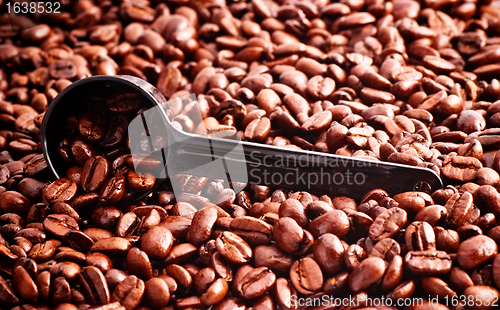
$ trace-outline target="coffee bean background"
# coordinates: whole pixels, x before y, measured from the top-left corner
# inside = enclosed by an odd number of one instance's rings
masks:
[[[496,219],[500,214],[500,2],[487,0],[311,0],[191,1],[187,0],[141,1],[82,0],[63,6],[61,16],[46,14],[5,15],[5,0],[0,2],[0,225],[0,304],[2,309],[128,309],[214,309],[355,309],[335,306],[295,307],[292,298],[332,296],[358,298],[437,298],[441,304],[405,307],[360,305],[360,309],[496,309],[489,301],[500,298],[500,226]],[[131,75],[152,83],[168,100],[195,93],[199,103],[171,101],[175,127],[191,133],[234,132],[244,141],[426,167],[439,174],[447,186],[430,194],[422,189],[390,196],[380,188],[367,192],[362,200],[252,185],[237,193],[220,180],[180,174],[160,184],[150,175],[134,172],[127,146],[127,124],[143,108],[133,94],[91,95],[81,101],[82,111],[67,119],[61,129],[69,133],[58,145],[59,156],[69,164],[65,177],[54,181],[41,152],[40,131],[44,113],[58,93],[75,81],[94,75]],[[127,204],[136,192],[151,192],[137,203]],[[475,302],[451,305],[453,296]],[[171,186],[175,181],[184,191],[175,197]]]

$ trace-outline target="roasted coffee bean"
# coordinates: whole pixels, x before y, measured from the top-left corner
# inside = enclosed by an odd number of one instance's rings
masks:
[[[269,133],[271,128],[271,124],[270,120],[266,117],[261,117],[263,118],[253,120],[246,126],[245,133],[245,138],[246,138],[251,141],[255,141],[258,142],[262,141],[267,137]]]
[[[280,218],[273,228],[273,236],[276,241],[277,245],[283,250],[288,253],[292,253],[298,250],[302,241],[304,237],[304,231],[292,218],[284,217]]]
[[[345,264],[348,269],[352,271],[354,268],[358,266],[361,261],[365,258],[367,254],[365,250],[361,246],[356,244],[352,244],[345,250],[344,259]]]
[[[137,248],[132,248],[127,254],[126,260],[127,266],[132,274],[136,275],[140,278],[146,280],[151,278],[153,274],[151,264],[148,255],[143,251]]]
[[[498,248],[494,240],[489,237],[483,235],[479,235],[470,238],[462,242],[459,247],[457,253],[457,261],[461,268],[466,270],[475,268],[482,265],[487,262],[491,260],[495,257],[498,252]]]
[[[143,174],[140,174],[132,170],[130,170],[127,175],[127,180],[133,190],[142,191],[147,191],[154,187],[156,180],[155,178],[151,173],[147,172]]]
[[[430,276],[436,276],[445,274],[451,270],[452,264],[450,256],[446,252],[434,250],[426,250],[424,251],[409,251],[405,257],[405,263],[407,268],[413,273],[417,275]]]
[[[44,271],[39,273],[35,280],[37,286],[38,292],[38,299],[41,301],[45,301],[48,299],[50,290],[51,280],[51,275],[49,271]]]
[[[464,194],[457,193],[450,197],[445,206],[447,210],[446,220],[447,224],[453,227],[459,227],[463,225],[472,211],[473,206],[473,202],[472,195],[468,192],[462,193]]]
[[[389,238],[384,238],[375,244],[371,249],[368,256],[371,257],[378,257],[383,259],[387,261],[391,261],[393,258],[401,253],[401,248],[397,242],[393,239]]]
[[[281,217],[289,217],[295,220],[301,227],[306,228],[309,222],[306,212],[305,208],[302,203],[297,200],[293,199],[287,199],[281,203],[279,208],[278,215]]]
[[[27,197],[18,192],[14,191],[4,191],[0,196],[0,210],[4,213],[17,213],[21,215],[27,214],[31,207],[31,203]]]
[[[305,121],[302,125],[302,130],[306,132],[307,133],[313,133],[320,132],[326,129],[330,124],[332,120],[332,114],[330,111],[326,110],[326,111],[319,112],[313,115]]]
[[[322,288],[323,284],[323,275],[319,266],[314,260],[308,257],[305,257],[293,263],[290,270],[290,277],[293,284],[296,290],[302,294],[306,295],[310,295],[316,292]]]
[[[345,249],[339,238],[335,234],[327,233],[322,235],[314,241],[313,250],[314,256],[317,262],[326,273],[335,274],[342,270],[344,266]]]
[[[43,155],[41,154],[34,156],[33,158],[26,162],[24,170],[24,174],[28,176],[33,176],[43,171],[47,168],[47,164]],[[0,183],[2,183],[1,180]]]
[[[234,284],[236,288],[236,292],[244,299],[253,299],[259,297],[263,295],[270,290],[276,281],[276,277],[274,273],[266,267],[259,267],[254,269],[250,267],[248,271],[240,278],[238,278],[238,274],[236,275]]]
[[[101,253],[95,252],[97,253],[92,253],[87,256],[85,260],[86,264],[90,266],[94,266],[100,269],[103,273],[106,272],[112,268],[113,266],[112,262],[109,257]]]
[[[473,194],[474,203],[480,207],[485,208],[496,215],[500,210],[500,206],[498,198],[500,197],[496,189],[489,185],[480,186]]]
[[[63,178],[56,181],[50,184],[44,189],[42,194],[44,199],[48,202],[56,202],[58,201],[67,202],[73,199],[76,194],[77,188],[77,184],[73,181]]]
[[[367,289],[371,285],[381,279],[384,274],[386,267],[384,260],[380,258],[375,257],[371,257],[364,260],[354,269],[349,277],[349,286],[353,292],[358,292]]]
[[[406,245],[409,251],[414,251],[429,250],[436,249],[436,243],[434,231],[431,225],[427,222],[423,222],[415,221],[406,228],[405,237]]]
[[[309,229],[313,235],[313,236],[318,237],[325,233],[331,233],[341,237],[345,236],[348,233],[350,224],[346,214],[344,211],[337,210],[333,210],[327,212],[311,221],[309,225]]]
[[[38,243],[34,245],[28,254],[28,257],[38,262],[43,262],[47,261],[53,257],[56,251],[57,247],[57,243],[53,240],[49,240],[47,241],[42,243]]]
[[[242,238],[235,234],[231,232],[223,232],[222,235],[217,238],[215,243],[216,247],[219,252],[228,262],[238,264],[243,264],[248,262],[252,256],[252,249],[248,245]]]
[[[113,204],[119,201],[124,196],[125,192],[125,178],[123,175],[115,176],[110,178],[103,183],[99,196],[99,200],[104,204]]]
[[[256,267],[268,267],[276,273],[283,273],[288,272],[293,262],[292,257],[288,254],[275,245],[259,245],[254,250],[254,259]]]
[[[441,173],[452,180],[463,182],[473,181],[477,172],[482,166],[481,162],[475,158],[471,157],[456,156],[452,156],[447,158],[443,163],[441,170]]]
[[[493,305],[489,306],[487,300],[496,300],[500,294],[497,289],[489,286],[470,286],[464,290],[464,296],[469,299],[477,300],[477,305],[470,308],[474,309],[478,309],[480,307],[479,304],[483,304],[482,308],[487,309],[494,309]]]
[[[406,211],[398,207],[394,207],[383,212],[378,216],[370,227],[369,235],[374,241],[378,241],[384,238],[393,236],[400,231],[401,227],[405,225],[407,220],[407,216]]]
[[[80,266],[78,264],[71,262],[60,262],[51,267],[49,271],[52,275],[57,276],[62,276],[67,279],[74,279],[80,274],[81,270]]]
[[[51,285],[52,287],[50,291],[49,298],[52,304],[56,304],[69,303],[71,302],[71,289],[70,285],[67,280],[63,277],[58,277],[51,281]]]
[[[175,264],[169,264],[165,269],[166,273],[170,276],[175,279],[178,284],[184,288],[189,288],[192,284],[192,277],[190,273],[183,267],[179,265]]]
[[[199,211],[194,215],[188,235],[188,240],[195,245],[199,245],[207,241],[210,237],[212,230],[214,224],[217,219],[217,210],[214,208],[206,208]]]
[[[108,286],[105,278],[101,271],[97,268],[93,266],[84,267],[78,277],[78,281],[85,297],[88,302],[93,305],[100,305],[109,303],[110,299],[110,295]]]
[[[47,217],[43,222],[43,227],[49,232],[61,238],[65,235],[72,230],[78,230],[79,226],[76,220],[72,217],[68,215],[62,214],[52,214]]]
[[[144,296],[150,306],[154,307],[162,307],[167,305],[170,298],[170,293],[166,282],[159,278],[152,278],[143,284],[145,288],[144,291]]]
[[[96,241],[95,242],[90,249],[91,252],[100,252],[106,255],[110,256],[114,256],[118,255],[123,254],[129,251],[131,247],[131,243],[127,239],[118,237],[106,236],[107,237]]]
[[[65,148],[63,151],[69,155],[63,156],[64,157],[72,156],[69,158],[74,158],[78,164],[83,166],[88,159],[97,155],[97,152],[93,146],[84,141],[79,138],[75,138],[73,142],[69,145],[66,148],[64,143],[61,146],[61,150],[63,147]],[[69,149],[68,151],[64,150],[68,147]]]
[[[98,156],[96,157],[88,158],[82,170],[81,177],[81,184],[83,189],[89,192],[95,191],[99,189],[107,178],[109,171],[109,163],[104,157]]]
[[[324,78],[320,75],[316,75],[309,80],[307,84],[306,91],[311,98],[315,100],[324,100],[328,98],[335,90],[336,85],[335,80],[328,77]]]
[[[131,235],[137,230],[140,225],[141,220],[140,219],[136,214],[132,212],[129,212],[118,218],[120,219],[118,221],[116,224],[116,235],[119,237],[126,237]]]
[[[165,258],[168,254],[173,245],[174,239],[173,235],[168,229],[161,226],[156,226],[146,232],[142,237],[141,246],[141,250],[145,252],[148,256],[154,259],[158,259]]]
[[[220,302],[226,295],[228,291],[228,284],[226,280],[221,278],[220,278],[216,280],[207,288],[206,292],[201,295],[200,299],[203,304],[208,306],[216,304]]]
[[[27,302],[33,303],[37,300],[38,296],[38,290],[37,286],[28,273],[22,266],[18,266],[13,270],[12,279],[14,288],[17,292],[21,298]]]
[[[94,243],[94,241],[86,234],[81,231],[75,230],[70,230],[63,236],[62,240],[62,244],[65,245],[69,246],[74,249],[80,252],[84,253],[88,252]]]
[[[403,277],[403,258],[398,255],[392,259],[387,267],[386,272],[382,280],[382,289],[389,290],[397,286],[401,281]]]
[[[96,227],[112,231],[116,230],[116,226],[118,221],[122,215],[122,212],[115,207],[111,206],[107,206],[103,207],[99,207],[95,209],[92,213],[92,222]]]
[[[110,299],[111,302],[118,302],[127,309],[133,309],[138,306],[143,296],[145,288],[144,282],[140,279],[133,275],[131,275],[124,278],[116,287]]]
[[[70,216],[74,218],[77,222],[81,220],[80,216],[69,204],[62,202],[56,202],[52,207],[52,211],[57,214],[65,214]]]
[[[81,136],[88,141],[93,142],[98,141],[103,138],[106,130],[106,121],[104,115],[99,113],[94,113],[90,111],[86,111],[88,112],[83,113],[79,120],[79,124],[78,128]]]
[[[448,253],[455,253],[458,249],[460,241],[458,232],[455,231],[450,229],[446,230],[442,229],[438,230],[435,231],[437,231],[436,236],[436,246],[438,250],[442,250],[447,252]]]

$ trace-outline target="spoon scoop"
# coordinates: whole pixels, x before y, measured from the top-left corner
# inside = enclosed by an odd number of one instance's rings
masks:
[[[203,97],[196,98],[195,94],[167,101],[158,90],[144,80],[130,76],[94,76],[77,81],[62,91],[51,104],[45,113],[41,129],[42,147],[48,166],[55,178],[63,178],[70,166],[60,159],[59,143],[67,133],[62,130],[67,119],[87,109],[104,110],[112,116],[121,111],[138,110],[125,129],[134,168],[139,173],[149,172],[159,179],[185,174],[223,180],[239,193],[247,184],[265,185],[277,188],[338,196],[348,196],[359,201],[368,191],[377,188],[385,189],[390,195],[416,189],[431,192],[442,187],[442,181],[436,173],[429,169],[398,164],[281,147],[244,141],[240,141],[234,127],[221,125],[205,128],[198,103]],[[197,134],[181,130],[177,117],[188,103],[191,107],[189,114]],[[150,194],[150,191],[135,194],[126,203],[132,203]],[[174,192],[180,195],[181,187],[172,182]],[[106,152],[116,152],[107,148]]]

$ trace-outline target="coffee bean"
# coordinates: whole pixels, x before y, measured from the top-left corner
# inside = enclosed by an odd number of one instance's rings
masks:
[[[122,174],[118,176],[115,176],[108,179],[103,183],[99,196],[100,201],[105,204],[113,204],[119,201],[124,196],[125,192],[125,178]]]
[[[110,295],[108,286],[105,278],[101,271],[97,268],[93,266],[87,266],[82,269],[82,271],[78,277],[78,281],[80,285],[84,295],[87,301],[91,304],[96,305],[100,305],[109,303],[110,299]]]
[[[266,117],[265,117],[258,119],[254,120],[248,124],[245,130],[245,137],[249,140],[258,142],[264,140],[267,136],[268,135],[271,128],[270,120]]]
[[[38,290],[36,285],[26,270],[21,266],[19,266],[13,269],[12,279],[14,288],[17,292],[21,298],[27,302],[33,303],[37,300],[38,296]]]
[[[89,192],[95,191],[99,189],[107,178],[109,171],[109,163],[104,157],[98,156],[87,159],[82,171],[81,176],[81,184],[83,189]]]
[[[194,215],[188,235],[188,239],[195,245],[199,245],[207,241],[210,237],[211,232],[214,224],[217,219],[217,210],[214,208],[206,208],[199,211]]]
[[[482,235],[478,235],[470,238],[462,242],[459,247],[457,253],[457,261],[460,266],[464,269],[472,269],[477,267],[489,261],[495,257],[498,251],[498,248],[494,240],[486,236]]]
[[[389,238],[384,238],[375,244],[371,249],[368,256],[371,257],[378,257],[383,259],[387,261],[392,261],[393,258],[401,253],[401,248],[397,242],[393,239]]]
[[[116,287],[110,299],[111,302],[118,302],[122,305],[127,309],[133,309],[138,306],[143,296],[145,288],[144,282],[140,279],[133,275],[131,275],[124,278]]]
[[[47,168],[47,164],[43,155],[41,154],[34,156],[33,158],[26,162],[24,169],[24,174],[29,176],[33,176],[43,171]]]
[[[96,267],[100,269],[103,273],[106,272],[112,268],[112,261],[105,255],[101,253],[95,252],[97,253],[92,253],[87,256],[85,260],[87,264],[87,265]]]
[[[23,195],[17,192],[13,191],[4,191],[0,196],[0,210],[4,213],[18,213],[22,215],[27,214],[31,206],[31,201]]]
[[[405,225],[407,220],[407,216],[406,211],[398,207],[394,207],[383,212],[378,216],[370,227],[369,235],[371,239],[377,241],[383,238],[390,237],[394,236],[394,234],[398,233],[401,227]]]
[[[298,250],[302,241],[304,237],[304,232],[302,228],[292,219],[287,217],[282,217],[284,218],[280,218],[273,228],[273,236],[275,239],[278,246],[283,250],[288,253],[292,253]]]
[[[364,260],[354,269],[349,277],[349,286],[353,292],[358,292],[367,289],[371,285],[378,281],[383,276],[386,269],[385,262],[380,258],[375,257],[371,257]]]
[[[405,257],[405,264],[409,271],[417,275],[430,276],[435,276],[445,274],[451,270],[452,264],[450,256],[446,252],[434,250],[427,250],[423,251],[409,251]]]
[[[220,278],[216,280],[211,284],[203,295],[201,295],[200,299],[203,304],[209,306],[209,305],[213,305],[219,303],[226,295],[228,291],[228,284],[226,280]]]
[[[497,299],[500,294],[497,289],[490,286],[470,286],[464,290],[464,296],[469,299],[473,299],[477,301],[476,305],[471,306],[468,308],[475,309],[481,308],[488,309],[494,309],[493,305],[489,306],[487,300],[493,300]],[[478,306],[483,303],[486,306]]]
[[[148,255],[143,251],[137,248],[133,248],[127,253],[127,257],[126,259],[128,268],[131,273],[137,276],[142,279],[148,279],[152,278],[152,269],[150,261]]]
[[[76,196],[77,187],[76,183],[67,179],[63,178],[56,181],[50,184],[44,189],[42,194],[44,199],[48,202],[56,202],[58,201],[67,202],[74,198],[75,194]]]
[[[263,295],[270,290],[276,281],[276,277],[274,273],[266,267],[259,267],[257,268],[249,268],[250,270],[240,279],[235,278],[235,284],[236,290],[241,297],[245,299],[253,299],[259,297]]]
[[[42,243],[38,243],[34,245],[28,254],[28,257],[38,262],[43,262],[47,261],[53,257],[55,253],[57,248],[57,244],[56,242],[52,240],[48,240],[48,241]]]
[[[218,251],[225,259],[231,263],[239,264],[243,264],[248,262],[251,258],[253,253],[250,247],[242,238],[235,234],[231,232],[223,232],[222,235],[217,238],[215,243]]]
[[[52,285],[51,283],[52,288],[50,292],[49,298],[52,304],[70,303],[71,299],[71,288],[67,280],[63,277],[58,277],[53,280]]]
[[[344,268],[344,264],[345,250],[339,238],[335,234],[327,233],[322,235],[314,241],[313,250],[314,256],[317,262],[325,272],[331,274],[335,274]]]
[[[327,212],[311,221],[309,225],[309,229],[313,235],[313,236],[318,237],[326,233],[331,233],[336,235],[340,237],[344,236],[348,233],[350,224],[346,214],[342,211],[338,210],[333,210]]]
[[[455,227],[458,227],[464,224],[472,210],[473,206],[472,205],[473,201],[471,193],[466,192],[462,194],[457,193],[450,197],[445,206],[447,210],[446,220],[448,225]]]
[[[142,191],[147,191],[154,187],[156,180],[152,174],[147,172],[143,174],[140,174],[132,170],[128,172],[127,176],[127,180],[133,190]]]
[[[80,231],[76,230],[70,230],[63,236],[62,240],[62,244],[64,245],[68,245],[72,248],[83,253],[84,253],[88,252],[94,243],[94,241],[86,234]]]
[[[405,235],[405,239],[408,250],[413,251],[429,250],[436,249],[435,235],[431,225],[426,222],[420,222],[416,221],[409,225],[406,230]]]
[[[90,251],[93,252],[100,252],[106,255],[110,256],[114,256],[118,255],[123,254],[129,251],[131,247],[131,243],[126,239],[118,237],[114,237],[108,236],[109,237],[98,240],[91,246]]]
[[[160,226],[156,226],[149,230],[142,236],[141,249],[143,251],[150,257],[154,259],[158,259],[165,258],[168,254],[173,244],[174,239],[172,233],[166,228]]]
[[[305,257],[293,263],[290,270],[290,277],[293,284],[296,290],[302,294],[309,295],[321,289],[323,285],[323,275],[319,266],[314,260],[308,257]]]
[[[62,214],[52,214],[47,217],[43,222],[43,227],[49,232],[61,238],[65,235],[72,230],[78,230],[79,226],[75,219],[68,215]]]
[[[336,86],[335,80],[328,77],[324,78],[324,77],[320,75],[316,75],[311,78],[307,83],[306,92],[312,99],[317,100],[324,100],[329,98],[335,90]]]
[[[145,288],[144,292],[144,296],[148,302],[152,307],[162,307],[167,305],[170,298],[170,293],[167,284],[162,279],[158,278],[153,278],[145,282],[144,286]]]
[[[288,254],[275,245],[260,245],[253,250],[255,266],[260,267],[267,267],[272,270],[276,273],[284,273],[288,272],[293,262],[292,257]]]
[[[325,111],[319,112],[313,115],[302,124],[302,130],[308,133],[313,133],[322,131],[326,129],[330,124],[332,120],[332,114],[329,110]]]
[[[80,266],[78,264],[71,262],[60,262],[51,267],[49,271],[52,275],[57,276],[62,276],[67,279],[74,279],[80,274],[81,270]]]

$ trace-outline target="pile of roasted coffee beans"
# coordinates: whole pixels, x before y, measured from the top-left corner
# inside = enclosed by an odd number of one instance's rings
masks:
[[[500,302],[500,220],[500,127],[500,5],[500,1],[480,0],[311,0],[191,1],[187,0],[141,1],[82,0],[63,5],[57,18],[48,14],[0,15],[0,307],[4,309],[129,309],[224,309],[409,309],[496,309]],[[208,131],[233,127],[243,140],[289,148],[309,150],[431,168],[446,182],[446,188],[430,193],[415,191],[389,196],[382,190],[370,190],[362,200],[297,191],[291,192],[253,184],[238,194],[220,180],[182,175],[160,184],[153,177],[133,174],[130,156],[121,150],[127,143],[126,123],[144,107],[137,106],[120,116],[104,117],[92,109],[67,120],[69,138],[60,142],[59,153],[72,163],[65,178],[54,181],[41,152],[40,129],[44,112],[60,91],[75,81],[93,75],[134,75],[156,86],[168,100],[195,93],[199,103],[171,106],[177,127],[189,132],[202,133],[196,124],[202,121]],[[136,204],[126,204],[131,192],[152,190],[150,194]],[[113,107],[124,97],[88,99]],[[170,188],[174,181],[185,191],[176,197]],[[3,13],[7,0],[0,0]]]

